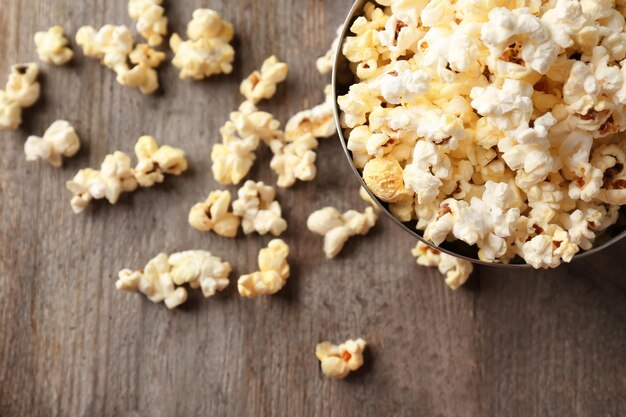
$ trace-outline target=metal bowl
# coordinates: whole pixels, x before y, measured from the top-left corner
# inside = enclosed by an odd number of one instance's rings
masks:
[[[444,242],[441,246],[437,246],[423,238],[422,232],[415,229],[416,221],[405,223],[398,220],[389,210],[387,204],[378,199],[369,189],[362,179],[361,173],[354,164],[351,152],[347,147],[347,142],[344,137],[342,127],[340,123],[340,111],[337,101],[338,96],[346,94],[349,88],[356,80],[348,66],[347,60],[343,55],[341,46],[354,20],[362,14],[362,9],[368,0],[357,0],[351,9],[341,31],[339,46],[336,53],[332,76],[332,83],[335,106],[334,111],[338,134],[347,159],[355,175],[361,184],[380,208],[394,223],[417,239],[433,248],[476,264],[513,268],[532,268],[517,256],[510,264],[484,262],[478,259],[478,248],[458,240]],[[622,206],[618,223],[612,226],[596,239],[595,245],[592,249],[578,253],[573,259],[579,259],[596,253],[618,242],[626,237],[626,210]]]

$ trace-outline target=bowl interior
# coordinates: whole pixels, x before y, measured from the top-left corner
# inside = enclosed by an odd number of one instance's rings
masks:
[[[344,136],[340,121],[341,111],[337,103],[337,98],[347,93],[350,86],[356,82],[355,76],[350,70],[348,61],[343,55],[341,46],[345,38],[349,34],[349,30],[354,20],[362,14],[362,9],[368,0],[357,0],[353,6],[344,23],[340,38],[339,48],[337,48],[332,77],[335,107],[335,119],[339,137],[347,159],[353,171],[361,184],[386,215],[397,225],[420,241],[442,252],[467,260],[476,264],[514,268],[531,268],[521,258],[517,257],[509,264],[495,263],[490,263],[479,260],[477,247],[458,240],[445,242],[438,247],[423,238],[423,232],[417,230],[415,221],[405,223],[400,221],[390,212],[386,203],[381,201],[371,192],[362,179],[362,173],[354,164],[351,152],[347,147],[347,141]],[[626,207],[621,207],[619,221],[597,238],[593,248],[587,251],[580,251],[573,259],[579,259],[597,252],[609,246],[626,237]]]

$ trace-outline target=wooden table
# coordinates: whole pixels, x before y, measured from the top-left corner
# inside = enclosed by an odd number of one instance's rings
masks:
[[[234,264],[233,278],[256,269],[257,253],[270,239],[252,236],[230,240],[197,232],[187,225],[188,208],[218,187],[210,172],[210,145],[219,140],[219,128],[241,101],[238,83],[272,53],[290,63],[290,78],[271,102],[262,106],[284,122],[292,113],[321,102],[328,77],[317,74],[313,61],[328,48],[351,0],[256,0],[202,1],[168,1],[171,28],[181,34],[195,7],[213,7],[234,23],[238,35],[235,73],[201,82],[180,81],[171,64],[161,70],[163,93],[149,98],[115,83],[114,74],[78,51],[74,66],[43,69],[43,99],[25,114],[25,124],[17,133],[0,133],[0,417],[42,416],[284,416],[617,417],[626,415],[626,279],[623,259],[626,241],[593,258],[554,270],[533,272],[478,268],[469,285],[456,292],[447,289],[436,271],[416,266],[409,252],[415,241],[384,218],[367,238],[354,238],[335,261],[324,260],[320,239],[305,230],[307,214],[328,204],[343,209],[365,207],[336,138],[320,144],[317,181],[278,192],[290,228],[283,237],[291,246],[292,277],[279,295],[251,300],[240,298],[233,284],[226,292],[206,301],[195,291],[187,304],[173,312],[138,295],[115,291],[116,273],[124,267],[140,268],[157,252],[207,248]],[[168,178],[163,185],[124,196],[118,205],[94,204],[82,215],[73,215],[64,183],[81,167],[98,167],[106,154],[118,149],[131,153],[136,138],[143,134],[154,134],[160,141],[183,148],[189,155],[191,171],[179,178]],[[59,23],[73,36],[80,25],[131,24],[124,0],[2,0],[0,7],[0,80],[4,82],[10,64],[36,59],[32,34]],[[61,169],[24,161],[23,144],[29,134],[41,134],[54,119],[71,120],[83,140],[83,149]],[[364,368],[343,382],[322,377],[313,347],[322,340],[340,341],[363,335],[371,345]],[[268,168],[270,153],[263,149],[250,177],[272,183],[276,180]]]

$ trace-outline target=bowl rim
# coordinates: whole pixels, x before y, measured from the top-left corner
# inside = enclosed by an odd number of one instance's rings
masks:
[[[383,213],[396,225],[414,237],[420,242],[425,244],[431,248],[460,259],[468,261],[476,265],[480,265],[512,269],[532,269],[531,265],[527,263],[512,263],[488,262],[458,254],[450,250],[435,244],[425,239],[415,230],[394,216],[380,199],[374,195],[364,181],[352,158],[351,152],[347,147],[347,143],[340,120],[341,111],[338,104],[338,82],[339,66],[343,56],[342,46],[344,42],[350,27],[357,14],[360,10],[369,0],[356,0],[352,6],[344,22],[338,36],[338,42],[333,61],[331,89],[332,87],[334,117],[337,130],[338,137],[343,149],[345,155],[353,172],[361,185]],[[581,251],[574,256],[572,261],[588,257],[601,251],[626,238],[626,229],[620,233],[602,244],[585,251]],[[560,266],[567,264],[563,261]]]

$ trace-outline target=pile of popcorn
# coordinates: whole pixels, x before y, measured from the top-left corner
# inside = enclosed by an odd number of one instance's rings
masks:
[[[518,255],[535,268],[550,268],[571,260],[577,252],[591,248],[597,236],[618,220],[620,207],[626,203],[626,142],[621,134],[626,128],[626,7],[622,1],[599,0],[519,0],[515,1],[437,0],[381,0],[366,4],[363,15],[355,20],[342,48],[358,81],[337,101],[342,111],[341,119],[353,158],[369,188],[401,222],[416,221],[425,238],[436,245],[457,239],[479,248],[478,256],[483,261],[508,263]]]

